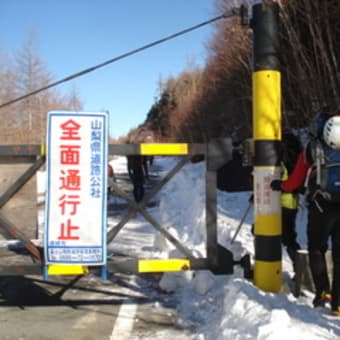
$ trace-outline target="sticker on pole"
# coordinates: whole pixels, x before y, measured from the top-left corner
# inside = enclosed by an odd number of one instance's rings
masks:
[[[272,180],[280,178],[281,168],[276,166],[270,166],[266,167],[258,167],[254,173],[255,202],[255,215],[270,214],[278,214],[281,209],[281,195],[279,192],[271,190],[270,184]]]
[[[107,113],[75,112],[49,112],[47,130],[47,195],[45,213],[45,228],[44,232],[45,250],[45,264],[67,264],[106,265],[106,206],[107,194],[106,190],[107,176],[107,150],[108,146],[107,125],[108,118]]]

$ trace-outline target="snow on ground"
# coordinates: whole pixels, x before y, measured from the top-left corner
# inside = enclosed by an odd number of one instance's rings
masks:
[[[168,273],[164,274],[160,282],[161,289],[174,293],[180,303],[178,307],[178,326],[191,329],[195,340],[226,339],[302,339],[315,340],[340,338],[340,320],[318,310],[312,308],[313,294],[306,292],[305,296],[295,298],[292,294],[263,292],[255,287],[253,283],[244,279],[242,271],[235,266],[235,273],[231,275],[222,275],[216,276],[207,271]],[[152,215],[177,238],[198,256],[205,256],[205,212],[204,163],[186,165],[165,187],[159,194],[159,207],[151,209]],[[234,243],[230,241],[248,204],[249,192],[237,193],[218,192],[218,227],[219,243],[232,251],[236,260],[246,253],[254,254],[253,239],[251,233],[252,211],[247,217]],[[133,247],[140,257],[146,256],[144,251],[147,247],[147,256],[152,255],[163,258],[180,256],[179,252],[157,232],[153,232],[153,239],[149,241],[149,246],[143,248]],[[166,158],[156,157],[154,163],[158,168],[158,173],[162,176],[178,161],[174,158]],[[298,218],[298,227],[299,239],[302,246],[306,245],[305,229],[306,217],[306,209],[302,206]],[[136,235],[135,241],[150,231],[142,217],[138,217],[141,224],[136,223],[131,226],[136,232],[141,228],[140,236]],[[292,269],[287,255],[284,249],[283,254],[283,268],[285,281],[289,279]],[[111,162],[116,172],[126,172],[126,163],[124,158],[120,157]],[[164,338],[164,333],[154,336],[155,340]]]

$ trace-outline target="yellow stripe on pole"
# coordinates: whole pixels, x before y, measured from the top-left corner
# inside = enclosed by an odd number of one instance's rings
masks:
[[[281,235],[282,226],[281,225],[281,214],[277,213],[276,214],[256,215],[255,218],[255,229],[254,231],[256,235],[265,236],[276,236]]]
[[[265,291],[270,292],[277,292],[281,290],[282,286],[282,266],[281,261],[269,262],[255,261],[254,272],[254,284],[259,288]]]
[[[151,143],[147,143],[145,144],[141,144],[140,147],[140,154],[143,155],[184,155],[188,154],[188,144],[184,143],[157,143],[155,144]]]
[[[46,155],[46,145],[45,144],[41,144],[40,149],[40,154],[42,155]]]
[[[271,70],[265,70],[261,71],[253,72],[253,111],[255,114],[253,122],[253,138],[263,140],[281,140],[281,134],[280,126],[281,118],[281,76],[279,71]]]
[[[155,259],[151,260],[139,260],[138,263],[138,272],[142,273],[143,272],[162,272],[179,271],[190,270],[191,268],[190,260],[184,259],[172,259],[160,260]]]

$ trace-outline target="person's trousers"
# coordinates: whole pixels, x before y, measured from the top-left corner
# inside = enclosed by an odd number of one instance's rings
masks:
[[[282,207],[282,243],[286,248],[289,256],[294,266],[296,257],[296,251],[301,248],[297,241],[296,224],[296,218],[298,210],[296,209],[291,209]]]
[[[136,202],[140,202],[143,199],[144,195],[144,186],[141,184],[135,184],[133,190],[134,197]]]
[[[325,255],[328,248],[328,240],[331,239],[333,267],[333,277],[331,293],[332,293],[332,308],[337,308],[340,304],[340,206],[331,206],[326,204],[322,204],[322,212],[315,203],[311,202],[309,207],[307,228],[308,246],[310,267],[317,295],[324,291],[330,291],[330,286]]]

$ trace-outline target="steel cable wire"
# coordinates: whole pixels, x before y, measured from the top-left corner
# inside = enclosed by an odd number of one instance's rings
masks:
[[[235,8],[228,11],[221,15],[214,18],[193,26],[150,43],[138,48],[125,53],[106,61],[96,65],[88,68],[47,85],[38,89],[16,98],[4,103],[0,105],[0,109],[32,96],[56,86],[94,71],[105,66],[138,53],[142,51],[170,40],[212,23],[224,18],[227,18],[239,14],[239,9]]]

